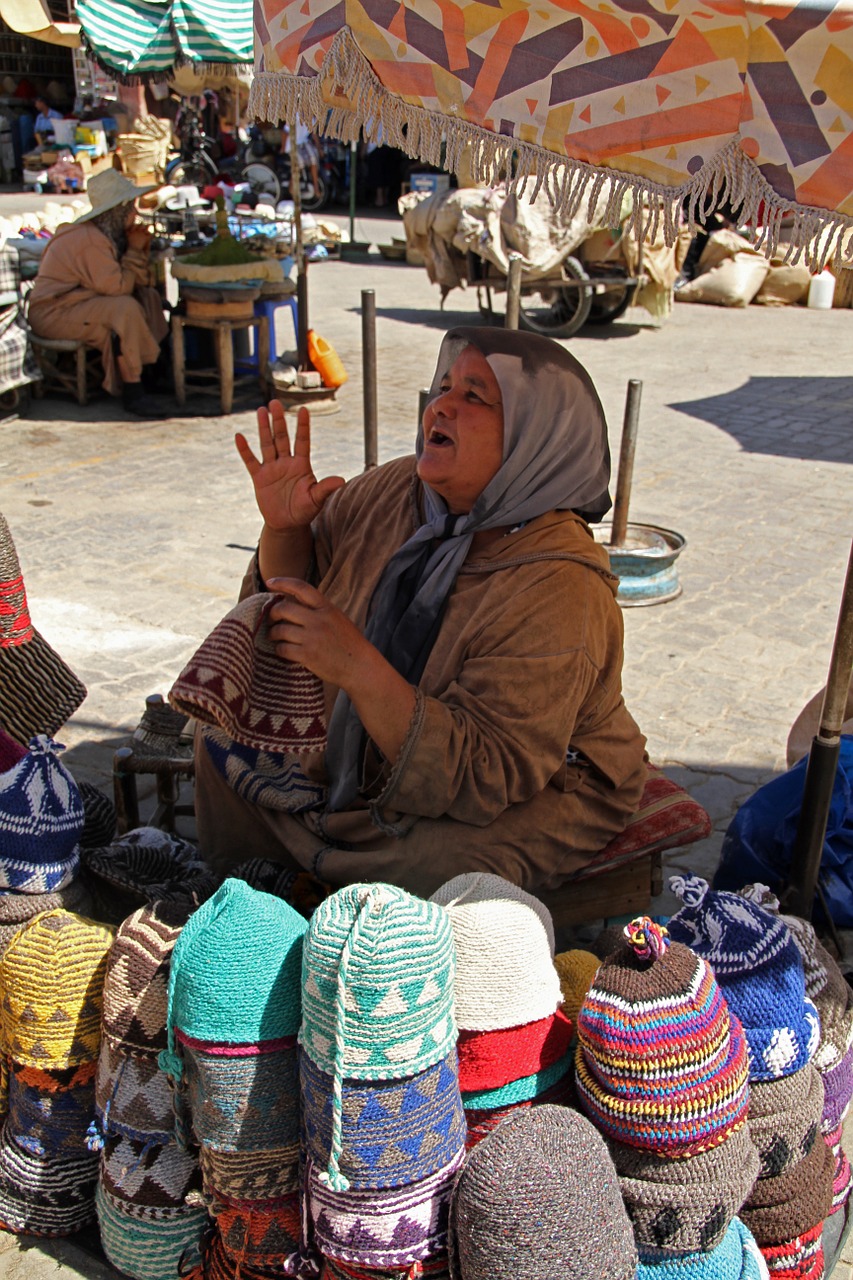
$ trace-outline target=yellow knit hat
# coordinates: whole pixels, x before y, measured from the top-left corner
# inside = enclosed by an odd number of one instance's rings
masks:
[[[1,1048],[14,1062],[49,1069],[71,1067],[98,1059],[103,989],[108,954],[115,930],[60,908],[37,915],[13,937],[0,963],[0,992],[3,998],[0,1013]]]
[[[554,965],[557,971],[563,998],[563,1011],[572,1022],[576,1022],[579,1009],[592,983],[595,974],[601,962],[598,957],[587,951],[575,949],[557,954],[554,958]]]

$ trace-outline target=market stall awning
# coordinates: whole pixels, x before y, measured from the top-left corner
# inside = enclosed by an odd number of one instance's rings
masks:
[[[81,44],[79,24],[75,22],[55,21],[47,5],[46,0],[0,0],[0,17],[10,29],[19,34],[48,43],[73,48]]]
[[[251,0],[77,0],[76,9],[85,43],[98,62],[124,79],[164,76],[175,68],[184,65],[203,67],[222,64],[242,69],[252,64],[252,25]]]
[[[768,243],[775,243],[782,216],[794,215],[793,239],[814,263],[841,249],[844,231],[853,227],[853,0],[803,0],[798,4],[756,0],[363,0],[255,0],[255,70],[250,110],[258,119],[317,118],[336,137],[375,136],[433,164],[455,169],[463,147],[472,147],[474,166],[487,180],[509,168],[516,181],[546,182],[561,207],[567,209],[612,177],[614,211],[628,187],[663,217],[674,235],[684,199],[726,198],[768,227]]]

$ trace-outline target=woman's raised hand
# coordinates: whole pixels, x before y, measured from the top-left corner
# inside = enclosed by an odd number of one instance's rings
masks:
[[[307,409],[298,409],[296,433],[292,449],[283,407],[279,401],[272,401],[268,408],[260,408],[257,414],[261,460],[256,457],[244,436],[238,433],[235,437],[235,444],[254,486],[257,505],[268,529],[281,533],[308,526],[318,514],[330,495],[346,483],[341,476],[333,476],[317,481],[310,462],[310,421]]]

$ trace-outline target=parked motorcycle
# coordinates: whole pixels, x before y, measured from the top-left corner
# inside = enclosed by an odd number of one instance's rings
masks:
[[[263,195],[276,204],[291,191],[291,160],[287,152],[268,153],[262,141],[255,139],[250,144],[250,151],[256,148],[263,158],[253,158],[243,167],[240,175],[241,180],[249,184],[256,195]],[[317,168],[317,178],[316,187],[308,167],[299,166],[300,197],[302,209],[306,212],[317,212],[327,207],[338,195],[340,184],[338,169],[327,147],[321,144]]]

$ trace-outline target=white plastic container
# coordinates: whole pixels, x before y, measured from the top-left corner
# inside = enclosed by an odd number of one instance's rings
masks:
[[[821,273],[812,277],[810,282],[807,301],[807,307],[814,309],[832,309],[836,282],[835,276],[828,269],[824,269]]]

